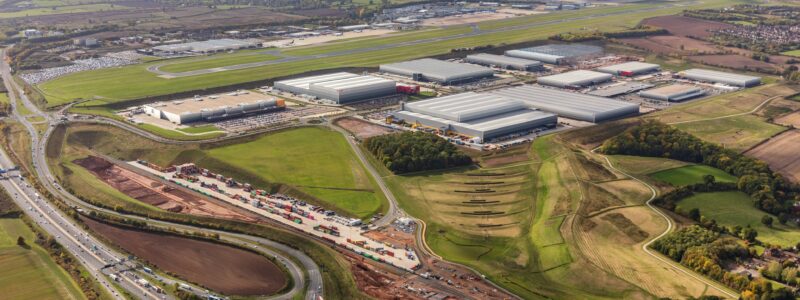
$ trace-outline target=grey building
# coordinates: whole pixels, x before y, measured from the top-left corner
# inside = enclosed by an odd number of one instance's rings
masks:
[[[446,84],[458,84],[492,77],[494,73],[491,69],[475,65],[450,62],[434,59],[426,58],[422,59],[397,63],[380,65],[379,70],[383,72],[398,75],[407,76],[417,81],[431,81]]]
[[[557,125],[557,116],[550,113],[529,109],[525,103],[497,95],[468,92],[459,94],[403,104],[400,111],[394,113],[394,117],[411,124],[434,128],[443,132],[452,131],[462,135],[478,138],[483,141],[509,134],[528,131],[540,127],[551,127]]]
[[[388,96],[396,93],[396,83],[392,80],[371,76],[366,76],[343,72],[337,73],[293,79],[274,82],[274,88],[282,91],[289,92],[300,95],[307,95],[323,99],[328,99],[340,104],[357,101]]]
[[[660,70],[660,66],[656,64],[647,63],[641,62],[626,62],[624,63],[618,64],[597,68],[596,70],[600,72],[607,73],[614,75],[621,76],[632,76],[656,72]]]
[[[554,113],[562,117],[591,122],[595,123],[637,114],[639,113],[639,105],[631,103],[600,97],[554,89],[534,86],[529,85],[521,86],[497,90],[488,93],[512,99],[522,101],[530,107]]]
[[[690,69],[679,72],[678,75],[684,78],[701,81],[726,84],[741,87],[749,87],[761,84],[761,77],[752,76],[704,69]]]
[[[706,92],[702,89],[696,86],[681,84],[673,84],[640,92],[639,95],[642,97],[658,100],[667,101],[674,101],[674,102],[687,100],[693,98],[703,96]]]
[[[563,88],[573,88],[589,86],[609,81],[614,77],[609,74],[585,70],[577,70],[549,76],[540,77],[537,79],[537,83],[545,85]]]
[[[501,68],[525,71],[534,71],[543,69],[543,64],[538,61],[520,58],[511,57],[507,56],[482,53],[480,54],[468,55],[465,59],[466,62],[476,64],[487,66],[496,66]]]
[[[551,64],[571,64],[583,60],[601,56],[604,53],[602,47],[590,45],[578,44],[553,44],[507,51],[506,50],[505,55],[519,58],[535,60]]]

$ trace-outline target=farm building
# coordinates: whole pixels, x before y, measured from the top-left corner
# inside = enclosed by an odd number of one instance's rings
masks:
[[[639,95],[642,97],[658,100],[667,101],[682,101],[701,96],[705,94],[704,90],[695,86],[683,84],[673,84],[640,92]]]
[[[760,77],[737,74],[704,69],[689,69],[678,73],[678,75],[684,78],[700,81],[719,83],[740,87],[749,87],[758,85],[762,82]]]
[[[619,118],[639,113],[639,105],[606,98],[559,90],[528,85],[496,90],[488,93],[524,102],[530,107],[554,113],[560,116],[577,120],[586,121],[595,123]]]
[[[491,94],[482,94],[469,92],[410,103],[402,103],[400,111],[394,113],[394,117],[417,126],[431,127],[444,132],[452,131],[459,134],[476,138],[484,141],[508,134],[527,131],[541,127],[551,127],[557,125],[557,116],[553,114],[530,109],[522,102]]]
[[[495,66],[503,68],[524,71],[528,71],[543,70],[543,63],[537,61],[500,55],[486,54],[481,54],[469,55],[465,58],[465,62],[487,66]]]
[[[660,70],[660,66],[656,64],[647,63],[639,62],[626,62],[624,63],[618,64],[597,68],[596,70],[600,72],[607,73],[614,75],[621,76],[632,76],[656,72]]]
[[[144,105],[143,109],[146,114],[155,118],[164,119],[176,124],[184,124],[193,122],[204,121],[210,122],[274,111],[285,109],[285,104],[283,100],[254,93],[240,91],[222,95],[214,95],[203,97],[198,97],[168,102],[161,102]]]
[[[463,64],[427,58],[422,59],[390,64],[380,65],[379,69],[382,72],[410,77],[416,81],[431,81],[443,84],[458,84],[492,77],[494,73],[491,69],[479,66],[468,64]]]
[[[536,80],[539,84],[563,88],[574,88],[587,86],[610,81],[613,76],[609,74],[585,70],[577,70],[563,73],[549,76],[540,77]]]
[[[597,46],[580,44],[553,44],[514,50],[505,51],[505,55],[519,58],[535,60],[550,64],[572,64],[582,60],[598,57],[603,54],[603,49]]]
[[[351,73],[340,72],[337,73],[279,81],[275,82],[274,87],[279,90],[300,95],[307,95],[322,99],[328,99],[340,104],[362,100],[377,98],[392,95],[396,93],[396,83],[392,80],[371,76],[359,75]]]
[[[207,53],[213,53],[234,50],[259,47],[261,43],[259,40],[251,39],[246,40],[232,39],[218,39],[216,40],[212,40],[164,45],[153,47],[156,52],[173,53],[189,52],[206,54]]]

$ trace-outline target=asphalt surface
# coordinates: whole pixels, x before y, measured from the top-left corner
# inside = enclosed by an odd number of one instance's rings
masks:
[[[623,16],[628,14],[659,10],[672,7],[686,5],[686,3],[672,3],[649,8],[645,8],[608,13],[593,14],[584,16],[531,23],[488,30],[482,30],[478,27],[473,26],[472,32],[442,37],[430,38],[361,48],[345,50],[305,56],[288,56],[281,59],[248,63],[205,69],[196,70],[184,72],[166,72],[159,69],[162,65],[166,65],[167,63],[150,66],[147,70],[160,75],[166,78],[173,78],[191,76],[258,67],[293,62],[315,59],[328,58],[369,52],[423,44],[478,36],[488,34],[492,34],[534,28],[540,26],[556,24],[616,15]]]

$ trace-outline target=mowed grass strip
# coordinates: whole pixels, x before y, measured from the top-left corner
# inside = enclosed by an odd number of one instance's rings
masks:
[[[381,209],[384,198],[380,191],[376,188],[372,178],[361,164],[343,136],[337,132],[319,127],[308,127],[266,135],[250,142],[216,148],[205,151],[208,156],[234,166],[258,175],[268,181],[284,183],[298,187],[302,191],[362,218],[370,216]]]
[[[791,51],[787,51],[782,53],[780,53],[784,55],[791,56],[800,57],[800,50],[793,50]]]
[[[761,223],[762,216],[770,214],[755,208],[752,200],[747,194],[737,191],[730,191],[728,192],[701,193],[680,201],[677,207],[684,211],[688,211],[695,208],[700,209],[701,215],[714,220],[721,225],[731,227],[738,225],[744,227],[748,225],[755,229],[758,233],[758,239],[764,242],[785,246],[794,246],[800,239],[800,229],[795,226],[790,226],[779,224],[776,216],[772,216],[775,220],[772,228],[768,227]]]
[[[706,175],[713,175],[717,182],[722,182],[733,183],[737,182],[737,178],[719,169],[703,165],[690,165],[692,166],[687,166],[670,169],[652,173],[648,176],[658,180],[669,183],[675,186],[682,186],[700,183],[704,182],[703,177]]]
[[[34,243],[35,235],[21,219],[0,219],[0,267],[0,298],[7,299],[35,300],[42,299],[86,299],[76,284],[63,269],[58,266],[49,256],[46,251]],[[15,245],[19,236],[24,237],[31,249],[26,249]]]
[[[278,60],[280,57],[274,55],[254,53],[250,53],[243,55],[230,55],[217,57],[213,56],[200,58],[191,60],[164,64],[158,69],[165,72],[171,72],[175,73],[191,71],[205,69],[223,67],[233,65],[265,61]]]

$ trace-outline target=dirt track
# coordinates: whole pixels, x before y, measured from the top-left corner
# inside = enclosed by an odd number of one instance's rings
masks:
[[[273,263],[266,258],[253,252],[214,243],[171,235],[139,231],[101,223],[87,218],[83,218],[84,223],[97,233],[131,253],[147,261],[162,270],[174,273],[181,277],[227,295],[251,296],[258,295],[271,295],[281,290],[287,283],[287,279],[281,270]]]

